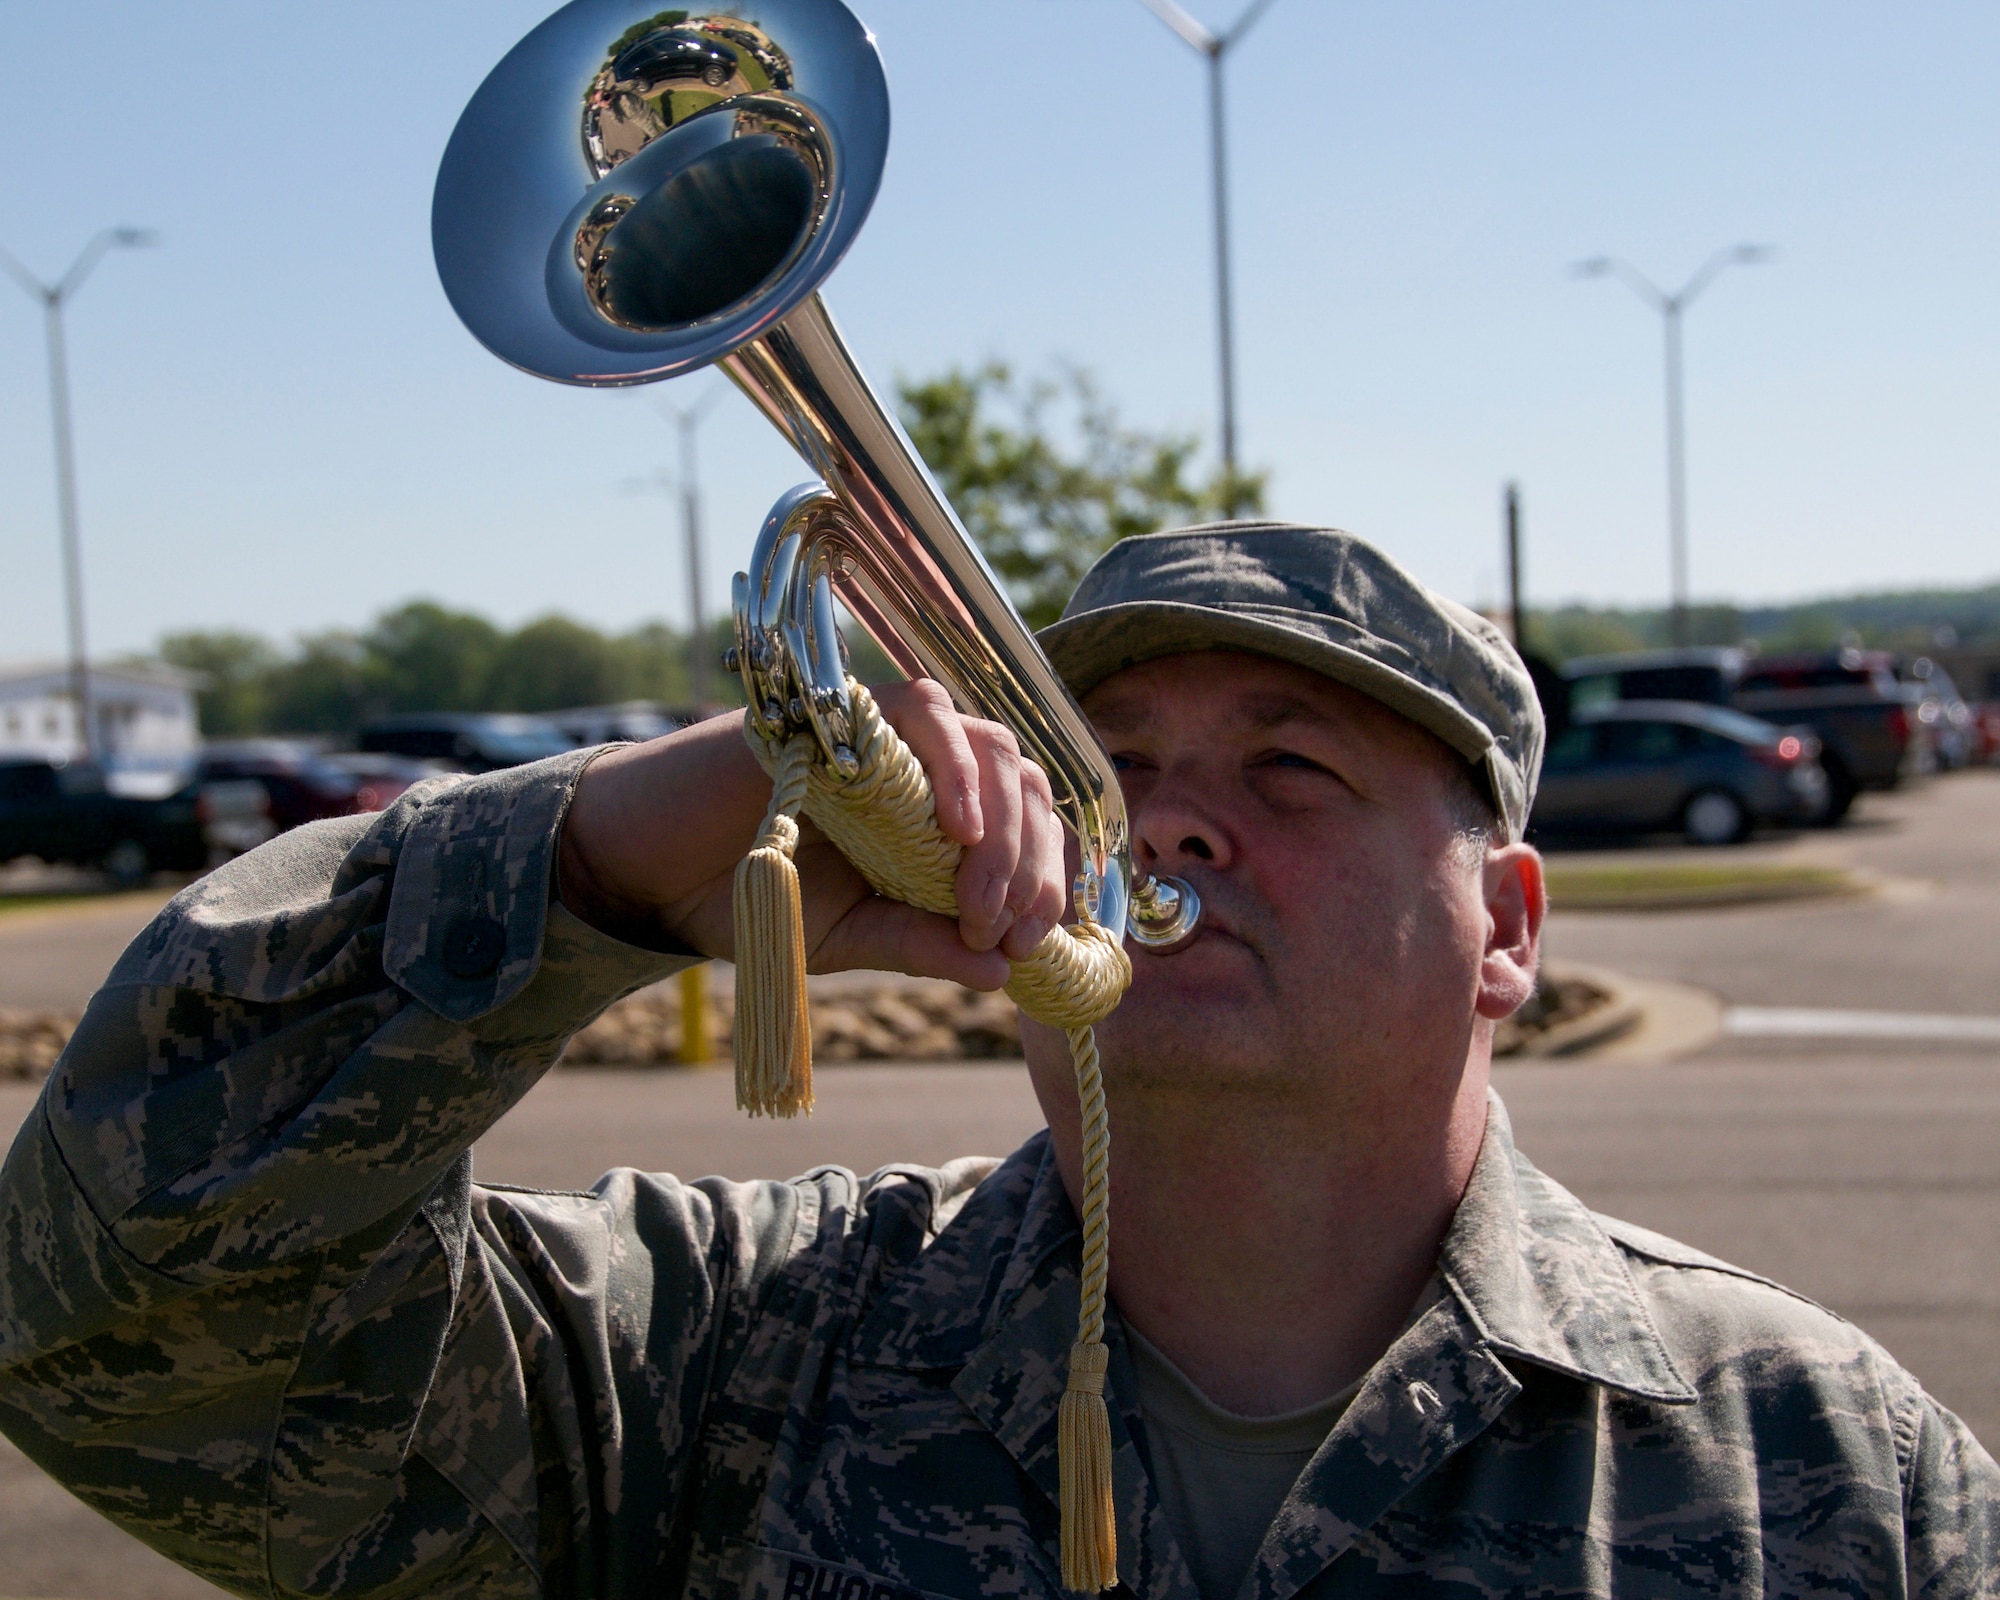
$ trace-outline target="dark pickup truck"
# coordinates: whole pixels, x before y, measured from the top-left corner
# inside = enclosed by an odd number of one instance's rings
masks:
[[[1898,679],[1893,658],[1884,652],[1844,651],[1754,658],[1747,663],[1731,703],[1763,719],[1810,725],[1823,743],[1822,763],[1828,774],[1832,816],[1842,815],[1860,790],[1893,788],[1907,775],[1934,769],[1935,754],[1929,726],[1913,714],[1914,698]]]
[[[1765,657],[1723,648],[1641,652],[1575,659],[1564,665],[1572,709],[1643,700],[1696,701],[1730,706],[1776,725],[1809,727],[1821,742],[1820,762],[1827,776],[1827,802],[1819,820],[1832,823],[1844,816],[1861,790],[1893,788],[1906,774],[1930,770],[1934,762],[1928,728],[1912,714],[1909,689],[1898,682],[1892,657],[1885,653],[1849,649]]]
[[[211,853],[204,791],[192,782],[162,799],[141,799],[110,792],[100,769],[90,762],[11,758],[0,760],[0,863],[31,855],[44,861],[102,868],[120,883],[138,883],[154,870],[197,871],[208,865]]]

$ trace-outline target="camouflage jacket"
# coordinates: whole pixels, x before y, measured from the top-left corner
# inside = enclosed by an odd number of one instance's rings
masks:
[[[1077,1310],[1076,1225],[1041,1138],[1008,1159],[747,1184],[615,1171],[588,1193],[534,1193],[473,1183],[467,1147],[547,1069],[566,1036],[619,994],[684,964],[604,939],[549,903],[553,841],[578,759],[412,792],[384,815],[303,827],[184,892],[118,962],[0,1173],[0,1427],[74,1492],[163,1552],[241,1594],[693,1597],[712,1600],[905,1600],[1057,1595],[1055,1406]],[[1517,1154],[1499,1108],[1439,1262],[1446,1292],[1386,1352],[1275,1520],[1240,1600],[1347,1595],[1955,1595],[1994,1594],[2000,1473],[1965,1430],[1861,1332],[1793,1294],[1655,1235],[1596,1217]],[[1143,1600],[1197,1600],[1146,1473],[1143,1429],[1115,1325],[1111,1387],[1122,1587]]]

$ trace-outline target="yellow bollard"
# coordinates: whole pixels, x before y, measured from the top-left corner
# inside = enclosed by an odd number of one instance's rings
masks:
[[[682,1038],[679,1054],[680,1063],[691,1065],[706,1063],[712,1058],[712,1028],[706,981],[707,965],[703,963],[685,969],[679,976],[682,1025]]]

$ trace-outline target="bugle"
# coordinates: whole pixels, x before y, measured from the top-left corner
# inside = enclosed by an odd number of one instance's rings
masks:
[[[751,715],[769,733],[810,729],[836,772],[852,761],[851,716],[834,596],[904,672],[941,680],[964,710],[1006,724],[1049,777],[1059,811],[1081,843],[1076,912],[1157,951],[1185,942],[1200,915],[1195,893],[1179,880],[1134,873],[1126,812],[1113,764],[897,422],[864,377],[817,292],[865,220],[883,172],[890,118],[885,78],[871,37],[839,0],[762,0],[753,8],[655,12],[642,0],[576,0],[538,26],[490,74],[458,122],[441,165],[432,212],[435,256],[449,301],[479,341],[514,366],[554,381],[591,386],[652,383],[717,363],[820,476],[777,502],[736,585],[734,669],[742,674]]]

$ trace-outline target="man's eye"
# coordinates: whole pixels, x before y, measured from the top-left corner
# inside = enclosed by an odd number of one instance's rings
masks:
[[[1316,762],[1292,752],[1275,752],[1268,759],[1269,763],[1276,766],[1316,771],[1322,770]]]

